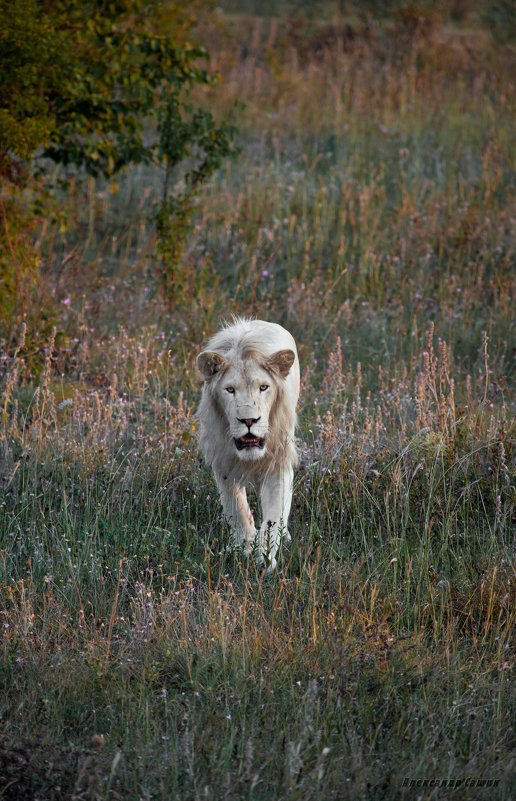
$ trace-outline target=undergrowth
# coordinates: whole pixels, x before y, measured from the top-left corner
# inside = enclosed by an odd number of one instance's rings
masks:
[[[0,420],[0,567],[2,646],[0,661],[0,797],[7,799],[381,799],[445,797],[443,788],[404,788],[403,779],[494,780],[493,788],[453,789],[453,798],[510,798],[512,633],[515,622],[512,557],[514,438],[511,374],[513,144],[510,52],[492,50],[477,31],[468,45],[463,36],[437,27],[387,59],[383,40],[361,38],[317,52],[276,46],[277,31],[262,21],[250,28],[248,49],[236,60],[234,49],[219,56],[226,75],[219,110],[243,97],[242,156],[217,175],[200,200],[182,269],[183,299],[171,312],[162,306],[147,263],[154,237],[146,212],[160,179],[151,170],[135,169],[114,185],[89,184],[85,196],[78,186],[67,196],[68,228],[43,224],[36,240],[54,300],[63,312],[56,331],[37,346],[20,326],[3,350]],[[277,574],[263,580],[253,564],[230,556],[216,488],[197,451],[194,410],[200,391],[193,360],[207,335],[234,311],[282,322],[298,340],[302,367],[298,468],[295,479],[291,545],[282,550]]]

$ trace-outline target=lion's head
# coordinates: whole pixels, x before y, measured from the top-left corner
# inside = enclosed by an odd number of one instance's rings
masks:
[[[296,358],[293,349],[280,349],[268,357],[252,349],[224,354],[213,351],[203,351],[197,358],[197,365],[206,383],[206,388],[212,403],[221,414],[225,430],[226,448],[229,440],[234,454],[239,460],[248,462],[261,460],[274,447],[278,446],[278,432],[273,430],[277,407],[285,405],[281,403],[286,378]]]

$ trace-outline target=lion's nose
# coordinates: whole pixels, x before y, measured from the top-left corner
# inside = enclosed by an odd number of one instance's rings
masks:
[[[243,423],[250,429],[252,425],[258,422],[261,418],[257,418],[253,419],[251,418],[241,419],[239,417],[239,422]]]

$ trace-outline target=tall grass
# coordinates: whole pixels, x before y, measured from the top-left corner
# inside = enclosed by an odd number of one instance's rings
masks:
[[[145,218],[160,178],[146,169],[127,174],[116,188],[91,185],[85,201],[72,192],[68,233],[43,226],[39,242],[67,335],[65,347],[49,341],[40,371],[20,332],[18,349],[4,356],[1,419],[0,577],[2,598],[0,789],[7,799],[393,799],[414,797],[402,778],[496,780],[497,786],[474,792],[490,798],[509,798],[511,759],[511,634],[514,624],[511,555],[514,442],[510,388],[514,131],[510,125],[513,102],[508,51],[493,53],[479,31],[469,41],[445,29],[386,52],[381,39],[302,56],[257,26],[243,62],[220,57],[227,81],[216,101],[222,112],[238,97],[245,99],[241,158],[222,172],[203,196],[183,268],[186,294],[182,307],[166,310],[155,293],[149,255],[153,234]],[[303,370],[299,439],[301,462],[295,481],[291,545],[282,551],[278,574],[264,581],[253,565],[226,554],[227,533],[214,484],[196,452],[194,354],[223,315],[235,311],[283,322],[298,339]],[[443,798],[443,789],[418,789],[423,798]],[[471,798],[472,789],[454,789],[454,799]]]

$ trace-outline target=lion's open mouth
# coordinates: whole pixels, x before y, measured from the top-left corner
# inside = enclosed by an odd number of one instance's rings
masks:
[[[241,450],[251,448],[258,448],[263,449],[265,444],[265,439],[256,436],[250,433],[248,433],[242,437],[234,439],[237,450]]]

